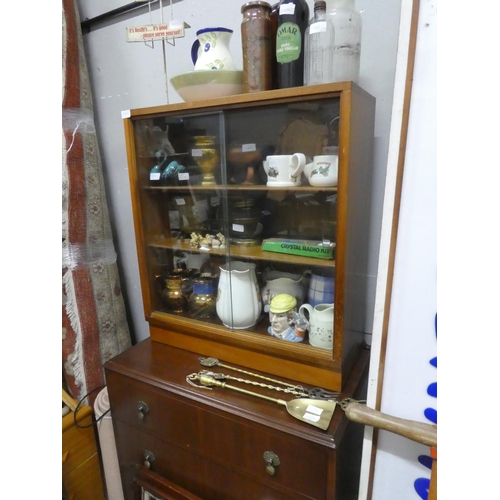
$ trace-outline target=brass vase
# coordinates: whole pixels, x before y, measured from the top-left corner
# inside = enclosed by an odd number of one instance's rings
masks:
[[[215,169],[220,163],[220,156],[215,136],[195,136],[193,139],[193,145],[191,153],[192,157],[196,161],[202,172],[203,176],[202,185],[215,185],[216,183],[214,173]]]

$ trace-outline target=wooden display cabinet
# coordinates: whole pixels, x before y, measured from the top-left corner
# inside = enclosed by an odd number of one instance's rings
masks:
[[[124,120],[137,247],[145,315],[154,341],[270,374],[337,391],[342,389],[363,345],[363,330],[367,305],[367,273],[375,99],[354,83],[345,82],[241,95],[224,98],[131,110]],[[264,307],[255,325],[244,330],[224,326],[217,314],[205,319],[196,318],[189,308],[180,313],[170,311],[161,295],[165,277],[185,258],[198,263],[201,257],[210,259],[202,267],[217,275],[220,266],[236,260],[255,264],[260,287],[268,269],[309,277],[311,272],[335,278],[333,349],[314,347],[308,341],[292,342],[273,337],[267,332],[269,317]],[[304,173],[299,187],[268,187],[263,161],[270,154],[304,153],[309,163],[313,156],[338,151],[338,186],[312,187]],[[263,238],[283,238],[297,240],[316,240],[335,243],[335,259],[328,260],[263,251],[260,243]],[[226,248],[211,248],[207,251],[190,246],[192,232],[225,235]],[[218,159],[209,175],[202,170],[200,137],[212,137]],[[243,206],[255,208],[249,225],[258,222],[253,231],[243,224],[238,209]],[[169,175],[155,175],[153,168],[164,160],[171,167]],[[233,295],[233,302],[242,299]]]

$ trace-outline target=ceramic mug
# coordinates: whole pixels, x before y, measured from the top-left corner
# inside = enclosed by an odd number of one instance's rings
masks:
[[[268,155],[263,163],[264,169],[268,178],[267,186],[286,187],[288,186],[293,187],[301,185],[301,174],[304,169],[306,162],[305,154],[300,153],[296,153],[292,155]]]
[[[194,70],[236,70],[236,68],[229,50],[229,43],[233,30],[221,27],[199,29],[197,32],[197,39],[193,44],[191,48],[191,56],[194,66]]]
[[[321,155],[317,156],[314,156],[312,163],[307,164],[304,168],[304,173],[310,184],[312,186],[324,187],[337,186],[338,180],[338,155]]]

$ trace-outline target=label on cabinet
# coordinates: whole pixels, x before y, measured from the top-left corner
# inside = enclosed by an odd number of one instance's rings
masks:
[[[262,250],[267,251],[296,255],[324,259],[334,259],[335,244],[314,240],[297,240],[277,238],[264,239],[262,245]]]

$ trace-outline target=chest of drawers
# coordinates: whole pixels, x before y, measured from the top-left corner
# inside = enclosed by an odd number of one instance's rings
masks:
[[[147,339],[108,362],[105,366],[111,410],[124,491],[126,499],[138,498],[138,477],[162,478],[194,496],[176,497],[165,494],[164,498],[200,498],[206,500],[280,500],[290,499],[349,500],[356,498],[363,427],[348,421],[338,406],[328,429],[323,431],[293,417],[282,406],[247,395],[218,388],[212,390],[194,387],[186,381],[187,375],[202,370],[198,357],[214,353],[197,354]],[[360,397],[366,377],[368,353],[362,353],[341,397]],[[277,398],[277,392],[259,387],[256,391]],[[229,373],[221,368],[213,371]]]

